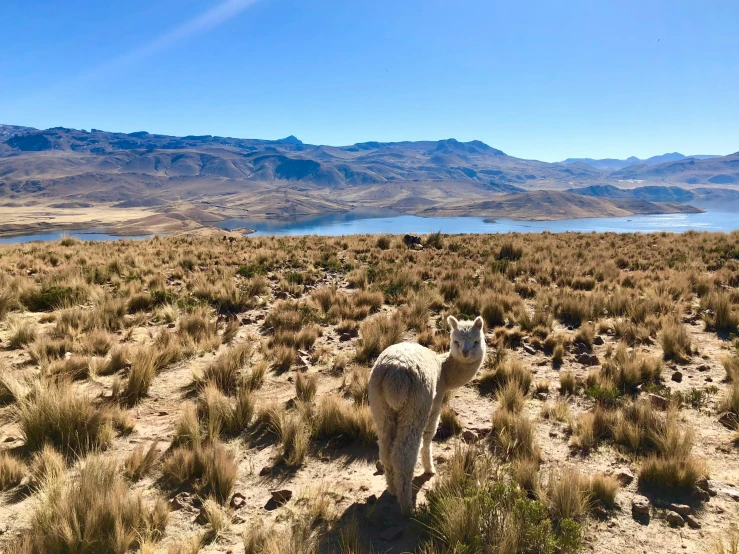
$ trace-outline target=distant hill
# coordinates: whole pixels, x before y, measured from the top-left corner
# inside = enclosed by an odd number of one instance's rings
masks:
[[[686,156],[680,153],[674,152],[642,159],[632,156],[624,160],[618,159],[567,158],[561,163],[565,164],[582,163],[597,169],[613,171],[641,164],[652,166],[674,161],[682,160],[687,158],[704,159],[719,157],[714,155],[698,155]]]
[[[568,160],[560,164],[517,158],[480,141],[461,142],[452,138],[435,141],[393,142],[370,141],[346,146],[307,145],[293,135],[277,140],[248,139],[207,135],[169,136],[140,131],[125,133],[57,127],[45,130],[0,124],[0,204],[53,207],[60,210],[94,212],[98,206],[157,214],[154,219],[206,222],[230,217],[275,218],[305,216],[363,208],[388,208],[406,213],[475,213],[522,218],[589,217],[695,209],[675,206],[674,202],[689,202],[692,194],[682,189],[696,186],[739,185],[739,154],[701,159],[672,154],[641,160],[631,158],[622,162],[637,164],[611,171],[605,167],[621,160]],[[623,193],[625,180],[646,186]],[[655,190],[647,188],[655,185],[672,188]]]
[[[644,200],[652,202],[671,202],[686,203],[694,201],[717,201],[724,200],[739,201],[739,190],[719,188],[701,188],[687,189],[675,186],[645,186],[628,189],[621,188],[611,185],[594,185],[586,187],[568,189],[567,192],[580,195],[599,198]]]

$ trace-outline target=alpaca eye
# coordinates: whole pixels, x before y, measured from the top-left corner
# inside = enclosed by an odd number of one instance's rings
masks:
[[[474,346],[478,346],[479,345],[479,341],[475,341],[474,344]]]
[[[454,344],[455,346],[459,346],[459,341],[456,341],[455,339]]]

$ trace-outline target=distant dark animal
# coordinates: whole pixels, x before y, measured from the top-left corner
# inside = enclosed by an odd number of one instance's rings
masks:
[[[420,237],[416,235],[406,234],[403,238],[403,243],[409,247],[418,246],[422,246],[422,242]]]

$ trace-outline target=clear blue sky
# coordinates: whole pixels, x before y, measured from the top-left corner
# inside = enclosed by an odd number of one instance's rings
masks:
[[[130,132],[139,130],[176,135],[207,134],[255,138],[280,138],[293,133],[305,142],[338,145],[370,140],[479,139],[514,156],[554,161],[569,157],[642,157],[674,151],[690,154],[727,154],[739,150],[739,1],[670,1],[356,0],[128,0],[117,2],[94,0],[3,0],[0,9],[0,122],[45,128],[58,125]]]

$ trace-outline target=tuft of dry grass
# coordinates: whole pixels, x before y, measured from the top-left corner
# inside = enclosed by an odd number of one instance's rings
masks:
[[[524,414],[516,414],[503,409],[497,409],[492,416],[492,427],[487,439],[489,448],[495,453],[505,460],[526,459],[540,460],[540,449],[536,441],[534,426]]]
[[[30,464],[30,484],[36,489],[40,489],[47,483],[54,483],[59,482],[63,479],[66,468],[66,462],[63,456],[51,446],[47,444],[41,450],[36,452],[32,458]]]
[[[123,554],[146,541],[155,541],[161,537],[169,520],[169,508],[163,499],[157,498],[152,505],[147,504],[140,495],[132,493],[120,474],[114,461],[94,454],[86,459],[78,475],[69,481],[47,481],[42,491],[40,501],[32,517],[30,528],[19,541],[15,551],[26,554],[61,553],[75,552],[81,554]]]
[[[615,506],[615,499],[620,487],[619,481],[614,476],[597,473],[588,478],[586,487],[588,495],[592,503],[607,509],[613,509]]]
[[[297,372],[295,379],[295,384],[296,396],[299,401],[306,402],[312,402],[314,399],[317,391],[318,375],[316,374],[309,376],[301,372]]]
[[[553,471],[549,475],[545,489],[546,503],[552,518],[556,521],[568,519],[579,521],[583,519],[587,511],[590,500],[589,491],[589,482],[576,468],[568,467]]]
[[[687,361],[690,357],[692,350],[692,346],[690,336],[682,323],[675,320],[669,319],[663,323],[662,330],[661,343],[663,351],[663,356],[665,360]]]
[[[512,382],[521,392],[524,396],[528,393],[533,379],[531,371],[520,359],[514,356],[506,356],[501,353],[498,359],[494,359],[492,362],[494,368],[483,372],[478,379],[477,384],[482,393],[487,393],[495,391]],[[498,352],[504,352],[500,348]]]
[[[370,410],[368,405],[359,405],[345,402],[341,397],[331,395],[323,397],[312,415],[310,423],[312,436],[317,439],[331,439],[350,442],[356,442],[369,446],[375,444],[377,438]]]
[[[160,456],[157,447],[157,441],[154,441],[146,451],[141,443],[124,459],[123,466],[123,471],[124,475],[134,482],[138,481],[147,475]]]
[[[384,349],[394,344],[401,342],[405,326],[400,317],[392,316],[378,315],[362,323],[360,327],[360,338],[357,344],[356,357],[357,362],[362,363],[366,363],[374,361]]]
[[[218,443],[211,443],[206,445],[190,447],[178,447],[162,462],[162,479],[165,485],[176,490],[186,486],[194,489],[200,494],[204,496],[212,495],[219,503],[223,504],[228,501],[236,481],[238,468],[233,455],[222,445]]]
[[[240,371],[247,363],[250,359],[252,352],[252,346],[248,343],[243,343],[232,347],[219,354],[213,362],[206,367],[202,374],[195,377],[195,382],[199,387],[203,387],[209,383],[214,385],[225,394],[234,394],[241,379]]]
[[[5,491],[20,484],[27,472],[25,464],[14,456],[5,451],[0,451],[0,492]]]
[[[113,431],[109,412],[97,407],[89,397],[74,390],[70,384],[62,382],[39,386],[19,403],[18,410],[19,425],[27,448],[33,451],[42,449],[47,443],[67,455],[79,455],[91,450],[105,449],[112,443]]]
[[[12,350],[19,349],[35,341],[37,337],[37,332],[35,326],[27,320],[11,319],[9,326],[10,335],[8,341],[8,348]]]

